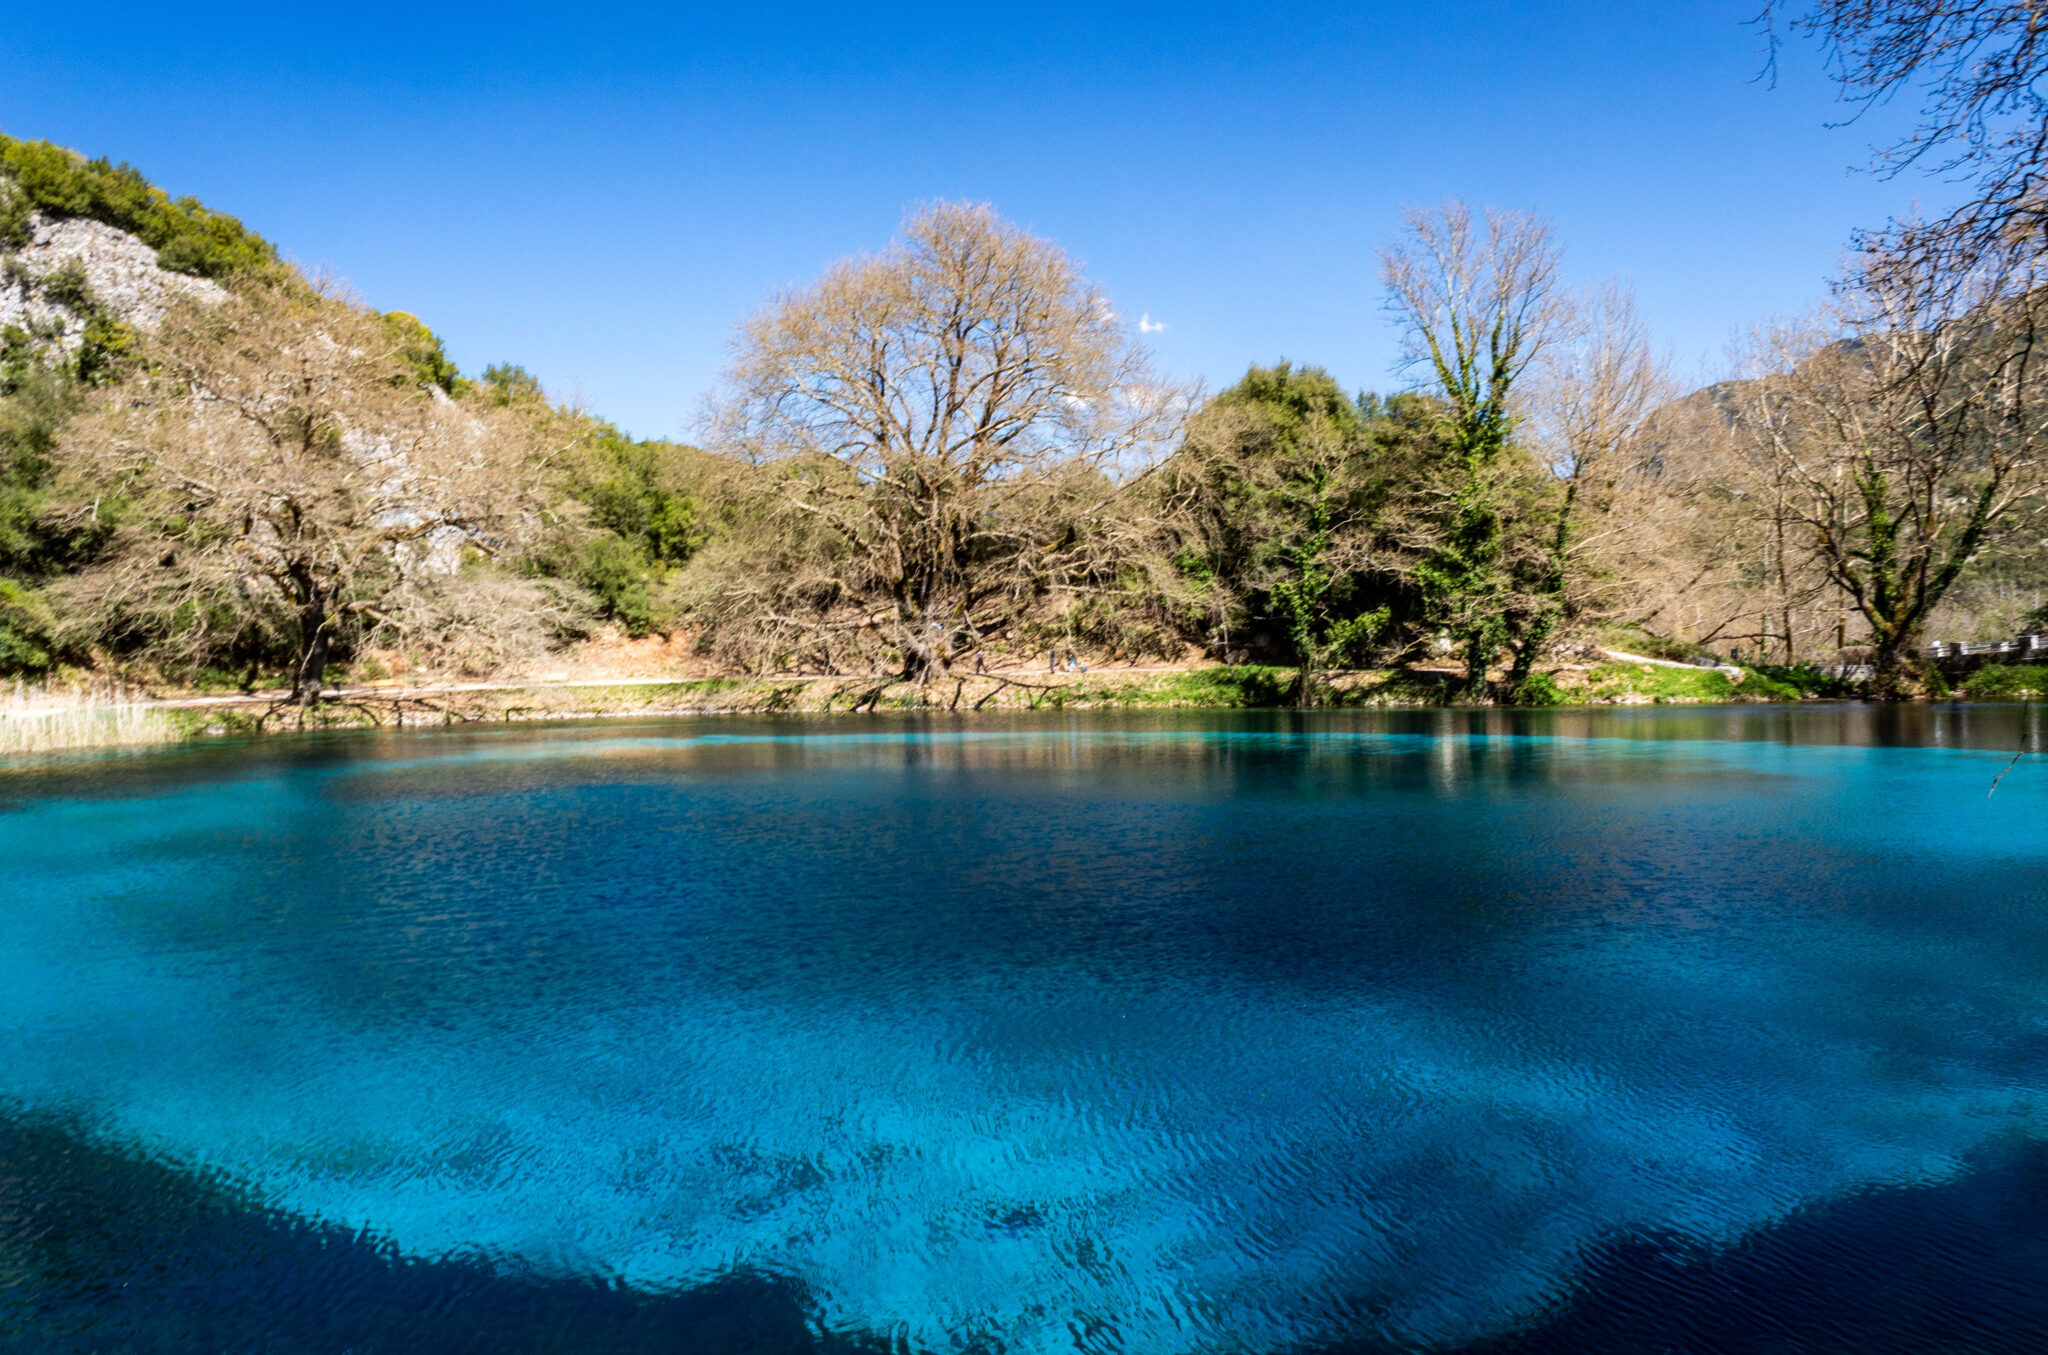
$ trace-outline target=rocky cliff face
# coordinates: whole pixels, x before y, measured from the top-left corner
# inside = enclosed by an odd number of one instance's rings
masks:
[[[154,328],[172,302],[188,296],[214,302],[226,294],[215,282],[165,270],[157,262],[156,252],[132,234],[97,221],[78,218],[53,218],[39,211],[31,215],[29,244],[16,250],[0,243],[0,331],[10,326],[25,332],[37,347],[49,345],[68,355],[77,349],[93,309],[139,330]]]

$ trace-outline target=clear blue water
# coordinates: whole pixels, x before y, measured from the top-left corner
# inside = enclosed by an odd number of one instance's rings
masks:
[[[2032,708],[1774,709],[1050,717],[953,723],[688,721],[287,740],[12,769],[0,791],[0,1349],[621,1349],[714,1307],[725,1316],[677,1349],[892,1342],[917,1350],[1188,1352],[1487,1348],[1658,1349],[2038,1349],[2048,1337],[2048,760],[2024,760],[1988,798]]]

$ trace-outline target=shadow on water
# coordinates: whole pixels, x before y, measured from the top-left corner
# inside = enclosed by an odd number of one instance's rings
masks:
[[[742,1270],[687,1290],[647,1294],[599,1279],[544,1275],[479,1259],[412,1260],[366,1236],[265,1209],[228,1183],[100,1145],[61,1119],[33,1114],[0,1118],[0,1351],[269,1352],[691,1352],[695,1355],[903,1351],[903,1345],[872,1335],[820,1330],[806,1288],[792,1279]],[[1568,1300],[1536,1324],[1460,1348],[1459,1355],[1744,1354],[1807,1352],[2034,1352],[2048,1348],[2048,1145],[2024,1142],[1985,1156],[1961,1177],[1938,1185],[1882,1188],[1806,1210],[1725,1250],[1710,1250],[1678,1237],[1637,1236],[1605,1245],[1589,1259]],[[1314,1348],[1314,1355],[1381,1355],[1393,1348],[1373,1340]]]
[[[104,1147],[57,1118],[0,1114],[0,1351],[60,1355],[78,1352],[315,1354],[502,1355],[506,1352],[736,1352],[745,1355],[889,1352],[889,1341],[816,1329],[808,1293],[794,1280],[756,1272],[734,1271],[700,1287],[648,1294],[597,1278],[544,1275],[474,1259],[413,1260],[365,1235],[266,1209],[226,1182]]]
[[[2048,1145],[2032,1141],[1987,1153],[1963,1176],[1938,1185],[1881,1187],[1803,1211],[1724,1250],[1707,1249],[1681,1237],[1634,1236],[1607,1244],[1591,1255],[1568,1303],[1535,1325],[1464,1347],[1459,1355],[1590,1355],[1595,1352],[1651,1352],[1692,1355],[1778,1355],[1863,1352],[1993,1355],[2048,1350]],[[1358,1347],[1322,1355],[1377,1355],[1378,1348]]]

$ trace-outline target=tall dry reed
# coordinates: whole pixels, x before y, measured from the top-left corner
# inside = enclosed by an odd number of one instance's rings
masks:
[[[0,757],[108,747],[165,743],[181,738],[181,729],[165,711],[130,700],[128,690],[121,684],[32,685],[17,681],[10,690],[0,687]]]

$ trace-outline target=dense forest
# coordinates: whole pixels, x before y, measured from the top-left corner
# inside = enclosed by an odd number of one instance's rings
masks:
[[[1454,699],[1551,704],[1557,662],[1603,645],[1665,658],[1732,657],[1818,684],[1816,665],[1869,662],[1882,694],[1913,695],[1941,682],[1915,655],[1928,638],[1978,639],[2043,628],[2043,378],[2032,360],[2043,298],[2029,246],[1955,249],[1951,233],[1908,226],[1863,240],[1824,306],[1754,331],[1730,379],[1686,395],[1674,383],[1627,289],[1567,282],[1561,242],[1539,217],[1448,204],[1411,213],[1379,258],[1387,311],[1408,360],[1398,390],[1354,391],[1318,366],[1279,360],[1212,394],[1168,380],[1077,262],[979,204],[936,203],[914,211],[886,252],[849,259],[745,322],[701,447],[633,439],[588,412],[549,401],[537,377],[509,362],[464,375],[425,324],[308,279],[233,218],[158,190],[133,168],[0,136],[0,673],[31,678],[81,668],[185,687],[275,686],[311,703],[339,673],[507,671],[605,634],[678,636],[722,671],[887,674],[927,683],[971,664],[1064,652],[1175,663],[1261,663],[1289,670],[1288,699],[1315,705],[1342,670],[1422,664],[1450,673]],[[144,284],[98,265],[123,248],[153,260]]]

